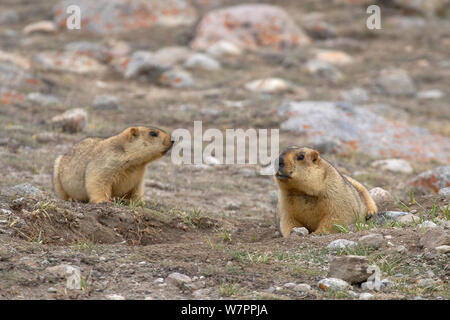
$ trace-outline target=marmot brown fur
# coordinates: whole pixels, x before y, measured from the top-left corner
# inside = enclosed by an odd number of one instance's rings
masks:
[[[106,139],[96,138],[86,138],[74,146],[70,152],[57,158],[54,164],[53,180],[55,191],[58,197],[65,200],[76,200],[97,203],[111,201],[114,197],[133,200],[140,200],[143,196],[143,182],[147,164],[152,161],[161,157],[173,146],[170,135],[160,129],[149,127],[129,127],[119,134]]]
[[[366,216],[377,214],[377,208],[375,203],[364,186],[350,177],[343,175],[327,161],[321,158],[318,151],[303,147],[290,147],[279,155],[278,162],[278,170],[274,176],[279,189],[278,196],[279,228],[283,237],[288,237],[293,227],[304,227],[317,234],[337,231],[335,225],[345,225],[353,223],[358,219],[365,221]]]

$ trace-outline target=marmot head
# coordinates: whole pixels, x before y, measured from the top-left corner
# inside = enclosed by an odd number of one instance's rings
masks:
[[[275,175],[275,179],[280,187],[284,189],[292,189],[312,196],[316,196],[324,189],[324,179],[326,175],[326,171],[321,159],[318,151],[304,147],[298,147],[294,146],[288,148],[282,152],[277,160],[278,169]]]
[[[138,127],[130,127],[124,130],[122,134],[124,135],[126,142],[124,146],[125,151],[129,157],[134,154],[136,159],[142,159],[142,162],[149,162],[161,157],[172,148],[173,142],[170,135],[163,130],[153,127],[146,127],[140,126]]]

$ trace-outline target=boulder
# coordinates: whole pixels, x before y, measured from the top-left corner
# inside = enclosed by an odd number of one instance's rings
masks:
[[[206,50],[212,45],[221,40],[226,40],[244,49],[256,50],[260,48],[266,48],[276,50],[282,50],[287,48],[305,45],[310,43],[310,39],[304,32],[283,9],[277,6],[265,4],[243,4],[235,6],[213,10],[206,14],[200,22],[197,28],[196,36],[191,45],[195,49]]]
[[[430,133],[427,129],[410,126],[404,123],[390,120],[365,109],[356,107],[347,102],[313,101],[289,101],[281,105],[278,109],[279,116],[289,118],[280,125],[281,130],[303,133],[312,146],[332,142],[335,146],[332,151],[341,154],[347,154],[353,152],[361,152],[376,157],[396,157],[422,162],[433,160],[444,163],[448,163],[450,159],[450,138]],[[442,174],[446,173],[445,169]],[[444,187],[449,185],[441,185]]]
[[[62,29],[66,29],[67,7],[71,5],[76,5],[80,7],[81,13],[81,24],[82,28],[93,33],[104,34],[118,33],[133,30],[148,28],[154,25],[158,25],[167,27],[184,26],[193,24],[197,18],[197,14],[194,8],[184,0],[154,0],[150,1],[144,0],[98,0],[94,1],[88,0],[62,0],[54,6],[53,11],[55,23]]]
[[[360,283],[366,281],[370,277],[371,273],[367,272],[368,264],[368,258],[361,256],[350,255],[346,256],[339,256],[334,258],[330,263],[330,267],[328,275],[329,277],[341,279],[351,284],[356,283]]]

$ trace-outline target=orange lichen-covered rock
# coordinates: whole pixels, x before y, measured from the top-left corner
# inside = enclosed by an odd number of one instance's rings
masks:
[[[222,9],[214,10],[208,13],[201,21],[198,26],[196,37],[190,45],[195,49],[206,49],[213,45],[220,40],[225,40],[245,49],[249,49],[268,48],[278,50],[286,48],[304,45],[310,43],[310,39],[301,28],[297,26],[291,17],[282,9],[276,6],[263,4],[244,4]]]

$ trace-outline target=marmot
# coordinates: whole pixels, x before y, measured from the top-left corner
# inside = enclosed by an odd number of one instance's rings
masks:
[[[97,203],[110,201],[116,197],[133,200],[142,199],[144,186],[143,182],[147,164],[152,161],[161,157],[172,147],[173,143],[169,134],[157,128],[151,127],[129,127],[119,134],[106,139],[96,138],[87,138],[76,144],[70,152],[57,158],[54,163],[53,182],[57,196],[64,200],[76,200]]]
[[[288,237],[293,227],[304,227],[317,234],[328,232],[336,232],[335,225],[346,225],[355,222],[359,217],[363,222],[367,216],[377,214],[377,206],[365,187],[353,179],[340,173],[332,164],[320,157],[318,151],[304,147],[298,147],[294,146],[287,149],[281,153],[278,159],[278,169],[274,176],[279,189],[278,196],[279,228],[283,237]]]

